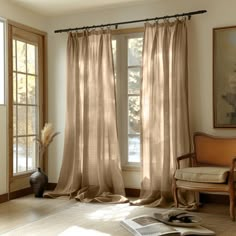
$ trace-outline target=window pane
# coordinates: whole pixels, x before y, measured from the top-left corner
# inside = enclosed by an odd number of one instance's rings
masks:
[[[28,44],[27,45],[27,72],[31,74],[36,74],[36,47],[34,45]]]
[[[128,71],[128,93],[131,94],[140,94],[140,68],[129,68]]]
[[[28,137],[28,170],[32,170],[34,167],[35,165],[36,167],[36,143],[34,139],[36,137]]]
[[[17,115],[17,107],[15,104],[13,107],[13,136],[16,136],[17,134],[16,129]]]
[[[20,72],[24,72],[25,74],[26,70],[26,43],[19,41],[17,41],[17,46],[16,44],[17,48],[17,71]]]
[[[134,66],[141,65],[142,61],[142,54],[143,38],[130,38],[132,39],[128,39],[128,66]]]
[[[26,117],[27,119],[26,112],[26,106],[22,106],[18,105],[18,114],[17,114],[18,116],[17,117],[18,133],[17,135],[26,135]]]
[[[5,87],[4,82],[5,70],[5,66],[4,62],[5,58],[4,51],[5,53],[4,40],[4,22],[1,22],[0,20],[0,104],[4,104],[5,100]]]
[[[131,134],[139,134],[140,132],[140,97],[138,96],[129,96],[129,100],[128,105],[129,103],[128,112],[128,133]]]
[[[20,137],[22,138],[18,138],[18,146],[17,144],[18,150],[17,149],[18,153],[18,171],[16,172],[21,172],[26,171],[26,161],[27,157],[26,155],[27,151],[26,138],[24,137]]]
[[[13,172],[16,173],[17,169],[17,139],[15,138],[13,138]]]
[[[18,74],[17,77],[17,103],[20,104],[18,103],[22,104],[26,104],[26,75],[22,74]]]
[[[36,78],[37,77],[28,75],[27,79],[28,87],[27,85],[28,93],[28,104],[36,104]]]
[[[12,29],[12,34],[10,39],[12,42],[12,50],[9,51],[12,61],[12,71],[9,71],[9,75],[12,75],[12,81],[9,85],[10,93],[8,94],[13,96],[9,100],[9,105],[13,111],[11,115],[14,116],[8,121],[12,122],[13,130],[13,136],[10,134],[10,139],[14,140],[13,168],[9,168],[14,170],[14,175],[25,174],[26,171],[30,172],[37,167],[36,159],[36,155],[38,152],[38,147],[35,142],[34,138],[39,136],[39,113],[42,118],[44,109],[40,110],[39,104],[44,104],[44,98],[40,96],[43,92],[44,88],[38,87],[43,84],[44,76],[44,65],[43,61],[44,55],[44,37],[27,30],[23,30],[18,27],[10,26]],[[41,60],[39,60],[39,51],[42,56]],[[43,73],[38,74],[39,69]],[[43,82],[39,84],[39,80]],[[39,94],[39,91],[42,91],[42,93]]]
[[[128,162],[140,162],[140,136],[138,135],[129,135],[128,140]]]
[[[13,71],[16,71],[16,40],[13,40],[13,46],[12,50],[13,56]]]
[[[33,135],[37,133],[36,126],[37,128],[37,107],[31,106],[29,106],[28,109],[28,135]]]
[[[17,103],[16,96],[17,98],[17,86],[16,73],[13,73],[13,102],[14,104]]]

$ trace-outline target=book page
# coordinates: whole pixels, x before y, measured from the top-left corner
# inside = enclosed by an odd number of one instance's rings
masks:
[[[149,216],[141,216],[139,217],[133,218],[131,219],[123,220],[122,223],[123,226],[126,226],[130,229],[131,233],[134,229],[138,234],[138,235],[149,236],[170,235],[177,236],[182,235],[172,227],[159,222],[154,218]]]
[[[161,223],[155,223],[153,224],[139,228],[136,229],[137,232],[141,234],[139,235],[146,236],[153,236],[166,235],[179,236],[181,235],[180,232],[177,231],[169,227],[168,226]]]
[[[215,235],[215,232],[206,228],[202,226],[198,226],[194,227],[174,227],[177,231],[181,232],[181,235],[206,235],[204,236],[209,235]]]
[[[168,236],[166,235],[175,236],[180,236],[180,235],[184,236],[191,235],[216,235],[213,231],[206,228],[202,226],[186,227],[181,227],[171,226],[158,221],[154,218],[150,216],[146,215],[141,215],[143,216],[136,217],[129,219],[123,220],[121,221],[121,225],[131,232],[133,235],[144,236]]]

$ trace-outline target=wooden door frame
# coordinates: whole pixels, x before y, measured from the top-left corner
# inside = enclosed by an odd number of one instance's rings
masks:
[[[11,183],[14,181],[20,182],[18,183],[24,182],[23,186],[26,186],[25,182],[32,173],[29,173],[17,176],[13,176],[13,151],[12,147],[13,143],[13,112],[12,108],[13,102],[13,95],[12,91],[13,83],[13,77],[12,70],[13,72],[12,54],[13,56],[12,49],[12,45],[13,33],[12,31],[13,27],[31,33],[35,34],[42,37],[42,55],[39,59],[42,66],[42,68],[39,72],[39,75],[42,79],[40,87],[39,96],[42,97],[42,102],[40,105],[42,110],[40,112],[40,124],[41,128],[48,119],[48,99],[47,72],[47,33],[25,25],[9,20],[7,21],[8,35],[8,160],[9,164],[8,173],[8,185],[9,199],[11,199],[22,195],[29,194],[29,183],[27,188],[21,189],[15,191],[11,191]],[[48,171],[48,163],[44,163],[44,169],[47,174]]]

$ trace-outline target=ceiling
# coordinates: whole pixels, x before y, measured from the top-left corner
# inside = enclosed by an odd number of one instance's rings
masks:
[[[127,6],[133,4],[140,4],[150,2],[157,2],[162,0],[7,0],[13,3],[14,5],[18,5],[22,7],[37,13],[41,15],[50,16],[66,15],[75,12],[92,10],[97,9],[112,8],[122,6]]]

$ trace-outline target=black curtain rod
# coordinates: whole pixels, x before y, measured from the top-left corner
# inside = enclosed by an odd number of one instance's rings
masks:
[[[200,11],[196,11],[185,13],[172,15],[168,15],[160,17],[150,18],[145,19],[137,20],[122,22],[112,23],[96,25],[80,27],[75,28],[71,28],[65,29],[55,30],[54,33],[59,33],[73,31],[82,30],[86,29],[97,28],[106,27],[115,26],[116,30],[118,27],[118,25],[127,24],[129,24],[141,22],[150,21],[164,19],[174,18],[186,16],[190,19],[192,15],[201,14],[208,12],[205,10],[198,10]]]

